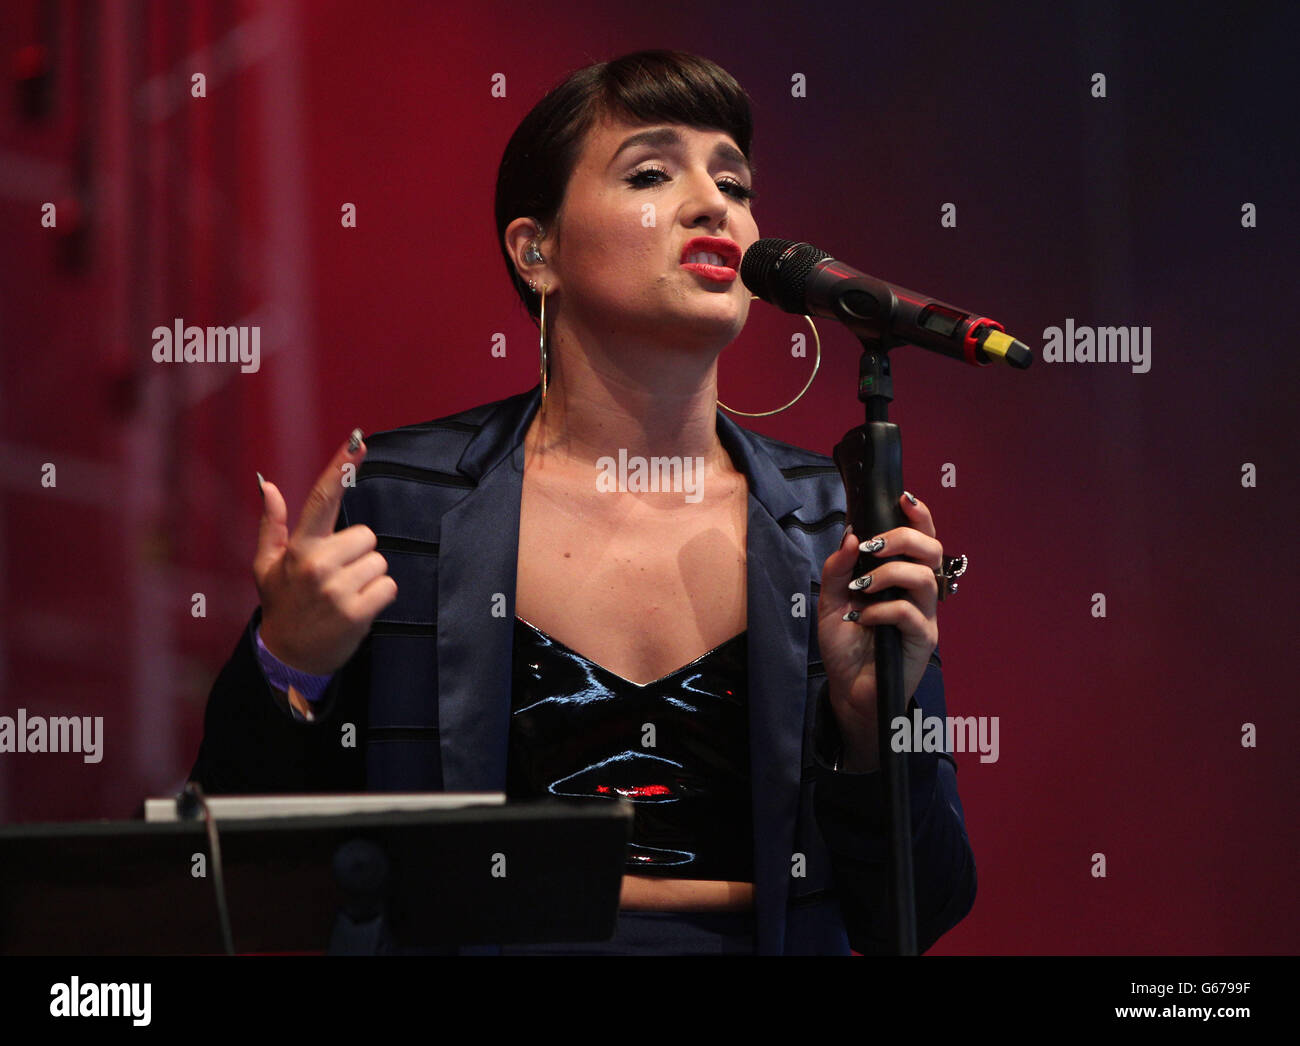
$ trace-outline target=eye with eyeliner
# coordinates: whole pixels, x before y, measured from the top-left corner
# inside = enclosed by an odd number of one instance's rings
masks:
[[[658,180],[650,181],[649,176],[658,175],[665,179],[671,178],[667,171],[658,167],[648,167],[637,170],[623,179],[634,188],[646,188],[664,183]],[[756,192],[737,180],[730,178],[720,180],[717,184],[721,190],[737,200],[746,201],[753,201],[756,197]]]

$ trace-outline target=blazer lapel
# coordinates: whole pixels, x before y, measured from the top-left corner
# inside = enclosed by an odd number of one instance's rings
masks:
[[[748,685],[753,824],[754,828],[756,932],[759,954],[781,955],[784,947],[785,924],[800,794],[804,709],[807,692],[807,656],[810,605],[805,601],[798,617],[794,596],[807,596],[811,574],[810,558],[787,535],[778,522],[801,505],[775,464],[751,436],[719,412],[718,432],[735,463],[746,472],[750,488],[747,543]]]
[[[474,490],[443,515],[440,530],[437,592],[438,710],[444,788],[448,791],[501,791],[505,789],[512,678],[511,663],[523,466],[523,437],[540,401],[539,387],[504,402],[465,448],[457,470],[478,482]]]

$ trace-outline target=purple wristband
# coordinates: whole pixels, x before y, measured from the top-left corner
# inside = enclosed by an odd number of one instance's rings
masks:
[[[314,675],[296,670],[277,659],[266,647],[260,638],[260,625],[255,633],[258,661],[269,683],[274,687],[285,692],[292,686],[310,703],[319,701],[333,675]]]

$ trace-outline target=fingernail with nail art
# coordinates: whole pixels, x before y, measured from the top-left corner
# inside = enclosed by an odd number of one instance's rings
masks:
[[[857,610],[850,610],[843,616],[842,620],[852,622],[858,621],[860,615]]]
[[[363,434],[361,428],[354,428],[351,432],[347,447],[348,453],[356,453],[362,443]]]
[[[913,495],[910,492],[904,491],[904,495],[914,507],[918,504],[918,499]]]
[[[872,584],[872,575],[868,574],[851,581],[848,586],[850,590],[857,591],[861,591],[867,589]]]
[[[882,537],[877,537],[860,545],[859,551],[868,554],[873,554],[882,550],[885,546],[885,539]]]

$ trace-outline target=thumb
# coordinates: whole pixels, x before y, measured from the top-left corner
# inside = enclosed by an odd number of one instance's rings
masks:
[[[258,582],[281,556],[288,541],[287,507],[283,497],[276,486],[268,481],[261,480],[264,509],[259,525],[257,549],[254,561],[254,572]]]
[[[847,527],[839,547],[824,562],[819,599],[819,613],[824,614],[842,614],[844,607],[850,603],[847,585],[853,579],[858,557],[859,539]]]

